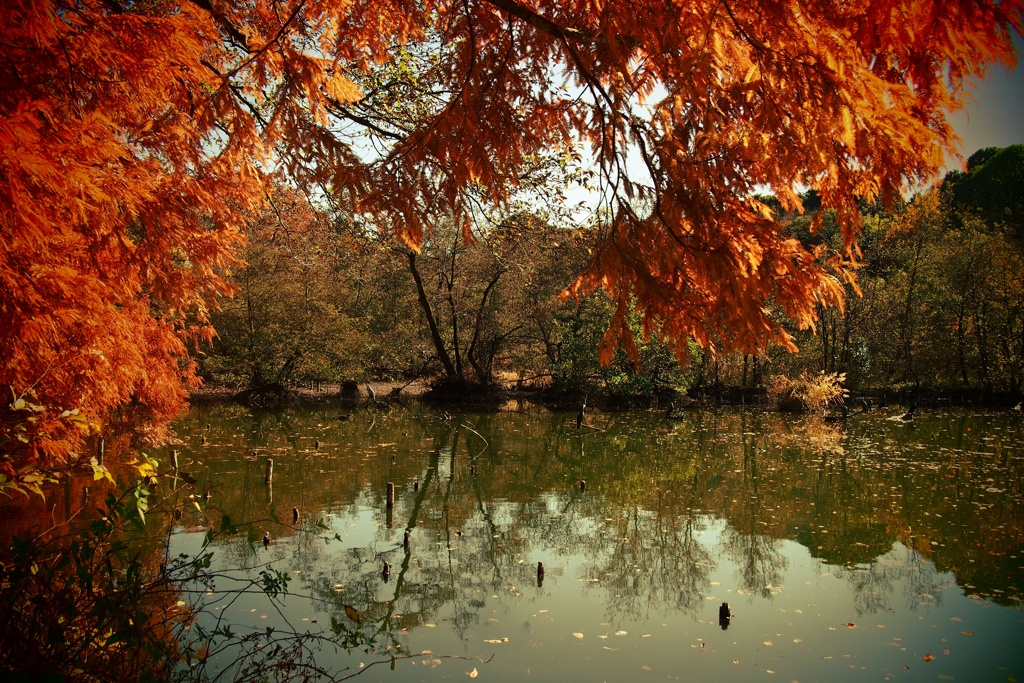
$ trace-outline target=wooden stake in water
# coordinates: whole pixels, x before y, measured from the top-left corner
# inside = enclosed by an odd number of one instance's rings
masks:
[[[172,450],[172,467],[175,472],[177,472],[179,468],[179,454],[177,450]]]
[[[268,457],[266,464],[265,483],[270,484],[272,483],[273,471],[273,459]]]
[[[387,508],[394,508],[394,492],[395,486],[393,482],[387,482],[386,505]]]

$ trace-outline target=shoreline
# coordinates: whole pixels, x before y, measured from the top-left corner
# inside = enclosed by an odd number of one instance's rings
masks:
[[[527,403],[557,409],[576,409],[583,403],[608,410],[661,409],[672,403],[678,408],[729,406],[746,406],[775,409],[775,402],[761,389],[733,387],[698,390],[688,394],[669,392],[652,396],[620,396],[609,393],[559,391],[549,388],[531,389],[497,386],[492,387],[438,388],[426,381],[403,382],[374,381],[347,385],[344,392],[340,383],[323,383],[319,389],[304,387],[269,387],[261,392],[214,386],[205,387],[189,393],[190,404],[230,401],[265,409],[286,407],[292,405],[333,403],[356,404],[374,401],[387,404],[413,400],[441,406],[460,406],[497,409],[510,402]],[[852,407],[868,402],[874,407],[917,405],[928,409],[962,407],[1021,409],[1021,395],[1008,392],[988,392],[981,390],[923,390],[869,389],[850,393],[843,403]]]

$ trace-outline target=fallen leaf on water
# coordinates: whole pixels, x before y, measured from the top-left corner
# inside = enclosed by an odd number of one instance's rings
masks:
[[[965,635],[972,636],[974,635],[974,632],[969,630],[965,631],[961,631],[961,633]]]
[[[924,661],[931,661],[935,659],[934,655],[930,653],[927,653],[923,658]]]
[[[476,668],[474,668],[471,672],[467,672],[467,675],[471,678],[477,678],[478,676],[478,672]]]
[[[627,635],[627,631],[621,630],[615,633],[616,636],[622,636]]]
[[[773,644],[773,642],[769,640],[767,640],[762,643],[766,646],[772,646]]]
[[[651,669],[652,668],[646,665],[642,665],[641,668],[645,671],[650,671]]]
[[[856,628],[856,624],[852,622],[847,622],[846,625],[849,628]]]
[[[572,635],[578,639],[582,639],[584,638],[584,634],[579,632],[573,632]]]
[[[350,605],[344,605],[344,609],[347,616],[353,621],[357,623],[361,623],[361,616],[357,609]]]
[[[602,649],[610,651],[615,651],[618,649],[617,648],[606,646],[602,646]]]

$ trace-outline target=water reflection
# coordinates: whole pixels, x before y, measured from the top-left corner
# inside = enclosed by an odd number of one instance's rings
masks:
[[[604,431],[575,429],[574,415],[544,412],[442,414],[422,407],[384,412],[361,410],[340,421],[336,410],[262,413],[227,405],[196,409],[176,425],[180,466],[197,482],[165,493],[184,514],[173,530],[171,553],[195,553],[207,531],[237,523],[239,533],[218,537],[214,565],[252,579],[269,566],[292,577],[288,598],[271,609],[257,596],[227,603],[217,593],[196,589],[217,619],[258,629],[287,623],[293,630],[329,628],[341,644],[331,668],[358,667],[346,657],[403,658],[421,650],[471,657],[503,653],[503,664],[491,664],[491,676],[515,681],[530,665],[567,678],[626,677],[643,668],[675,667],[681,654],[660,628],[704,652],[710,628],[721,633],[718,611],[723,600],[731,604],[729,659],[687,664],[697,674],[720,675],[736,662],[762,667],[780,657],[790,678],[811,678],[832,633],[869,618],[902,634],[895,645],[863,632],[846,652],[866,667],[897,670],[925,654],[905,655],[909,643],[972,630],[956,623],[1010,624],[991,638],[959,645],[967,660],[940,673],[984,659],[993,666],[1016,666],[1016,656],[997,649],[1021,645],[1023,430],[1018,416],[931,412],[903,425],[882,412],[859,414],[839,425],[758,412],[696,411],[669,422],[662,413],[592,414],[587,421]],[[591,644],[619,659],[588,663],[583,673],[563,653]],[[433,655],[407,660],[422,679],[443,659]],[[975,613],[966,597],[1015,610]],[[211,497],[196,510],[175,497],[206,493]],[[916,615],[941,613],[946,625],[918,624]],[[266,458],[274,459],[273,485],[264,483]],[[394,508],[385,503],[388,482],[395,484]]]
[[[379,531],[361,530],[362,562],[379,571],[384,560],[396,567],[395,584],[403,585],[410,556],[402,547],[402,531],[412,532],[419,550],[442,548],[450,576],[490,574],[493,582],[520,575],[519,561],[540,550],[585,556],[587,571],[607,581],[623,614],[642,615],[654,605],[685,609],[704,591],[699,569],[713,560],[694,538],[705,514],[727,521],[724,550],[741,569],[736,581],[749,591],[767,598],[782,581],[787,567],[777,542],[792,539],[829,564],[864,569],[899,542],[956,574],[966,590],[1004,604],[1020,604],[1021,424],[1000,417],[939,413],[921,417],[910,427],[868,414],[841,427],[761,413],[694,412],[685,420],[668,422],[653,414],[598,415],[593,419],[605,432],[577,432],[565,414],[464,414],[447,421],[428,409],[400,410],[337,422],[329,412],[252,413],[235,406],[197,412],[179,425],[183,458],[197,480],[211,483],[216,506],[236,519],[286,520],[293,504],[307,520],[331,515],[333,529],[348,529],[370,514]],[[389,480],[397,485],[398,504],[389,515],[382,500]],[[275,458],[275,478],[272,488],[261,480],[265,457]],[[274,536],[291,536],[295,530],[284,524]],[[195,513],[195,525],[209,524],[206,513]],[[198,431],[208,432],[207,445],[199,445]]]

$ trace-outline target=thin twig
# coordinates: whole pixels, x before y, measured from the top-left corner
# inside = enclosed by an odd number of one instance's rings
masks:
[[[489,447],[489,443],[485,437],[465,423],[462,423],[462,426],[479,437],[484,441],[485,445],[483,449],[477,453],[474,457],[476,457],[483,453]]]

